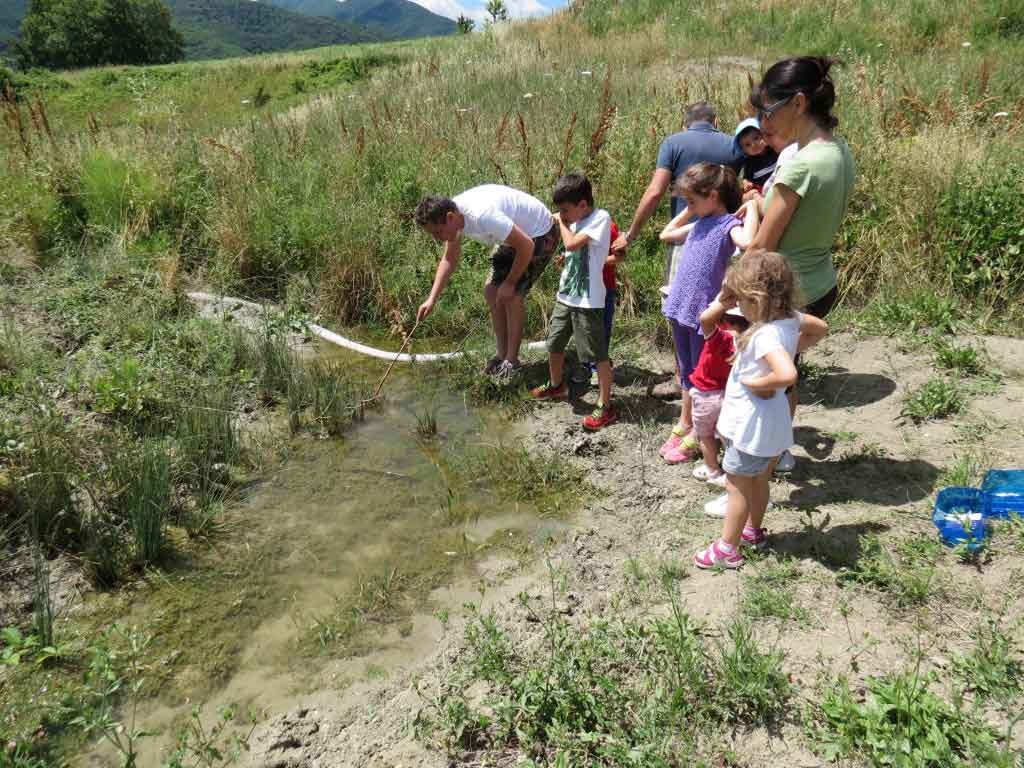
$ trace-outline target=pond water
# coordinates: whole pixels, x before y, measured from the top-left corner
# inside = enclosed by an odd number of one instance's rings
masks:
[[[211,721],[220,705],[257,710],[264,719],[314,697],[357,698],[366,681],[390,674],[429,652],[443,632],[435,613],[455,609],[476,596],[482,578],[516,562],[517,555],[558,533],[560,522],[541,518],[532,507],[500,498],[489,474],[468,459],[478,450],[490,451],[493,466],[495,447],[515,441],[517,426],[496,414],[473,408],[433,377],[395,367],[385,389],[386,398],[338,441],[305,435],[290,441],[287,460],[231,507],[232,528],[204,568],[172,570],[140,590],[124,620],[144,628],[158,626],[173,636],[154,637],[162,658],[171,660],[159,695],[141,706],[141,727],[158,734],[143,740],[140,768],[160,765],[177,729],[198,702]],[[113,751],[99,744],[80,763],[92,766],[118,765]],[[426,412],[435,415],[438,432],[433,438],[420,438],[415,428]],[[329,358],[361,367],[367,363],[330,353]],[[364,369],[374,383],[385,366]],[[197,653],[188,653],[198,637],[206,638]],[[211,654],[223,654],[223,660],[211,664]],[[225,648],[210,640],[225,637]]]

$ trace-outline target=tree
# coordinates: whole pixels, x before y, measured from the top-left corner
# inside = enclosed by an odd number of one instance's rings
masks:
[[[508,10],[503,0],[488,0],[486,7],[486,11],[490,17],[492,23],[496,23],[499,21],[504,21],[508,19]]]
[[[458,31],[461,34],[469,34],[473,29],[475,25],[474,21],[461,13],[456,22]]]
[[[114,64],[121,65],[160,64],[180,60],[184,54],[184,38],[173,26],[169,10],[162,0],[30,0],[28,11],[21,24],[21,39],[15,43],[15,53],[20,67],[73,68]]]

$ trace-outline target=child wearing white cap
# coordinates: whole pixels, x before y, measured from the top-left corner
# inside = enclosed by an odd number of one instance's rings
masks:
[[[745,119],[738,124],[734,136],[734,145],[744,154],[745,158],[742,168],[744,200],[748,192],[755,190],[760,194],[763,189],[765,181],[770,177],[775,169],[779,154],[767,144],[761,131],[759,121],[754,117]]]

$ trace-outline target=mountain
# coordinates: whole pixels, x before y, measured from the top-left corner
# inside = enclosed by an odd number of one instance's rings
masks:
[[[185,38],[187,59],[217,58],[289,50],[297,50],[328,45],[370,42],[382,39],[380,34],[343,20],[316,18],[251,0],[164,0],[171,10],[175,25]]]
[[[27,11],[28,0],[0,0],[0,56],[3,55],[10,41],[19,34],[21,21]]]
[[[456,29],[455,21],[434,13],[410,0],[332,0],[262,0],[275,6],[299,13],[351,22],[371,29],[386,39],[397,39],[428,36],[438,36],[452,34]]]
[[[174,25],[185,37],[186,58],[191,59],[220,58],[286,50],[297,50],[329,45],[379,41],[386,36],[378,30],[366,28],[342,17],[325,19],[250,0],[165,0],[172,13]],[[27,11],[28,0],[0,0],[0,57],[5,53],[5,42],[19,34],[21,20]]]

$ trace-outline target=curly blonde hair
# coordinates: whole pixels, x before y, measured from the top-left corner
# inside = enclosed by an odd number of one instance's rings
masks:
[[[779,253],[762,250],[747,251],[739,261],[729,268],[724,279],[722,291],[723,298],[749,301],[757,308],[752,312],[744,312],[751,325],[737,340],[737,349],[745,349],[756,330],[766,323],[790,317],[799,304],[799,289],[798,280],[787,259]]]

